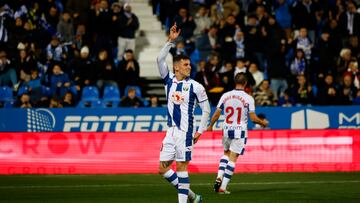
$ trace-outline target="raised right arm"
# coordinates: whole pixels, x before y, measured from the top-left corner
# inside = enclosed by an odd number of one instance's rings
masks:
[[[167,42],[166,43],[160,52],[159,56],[157,58],[157,62],[160,74],[163,79],[167,76],[169,72],[166,62],[166,56],[168,55],[170,48],[174,45],[173,43],[175,39],[179,36],[181,29],[177,30],[177,27],[175,23],[170,29],[170,31]]]
[[[170,49],[173,45],[174,44],[170,42],[166,42],[166,43],[162,49],[161,50],[158,57],[157,58],[157,63],[161,78],[163,78],[163,79],[167,76],[169,72],[166,62],[166,58],[168,54]]]

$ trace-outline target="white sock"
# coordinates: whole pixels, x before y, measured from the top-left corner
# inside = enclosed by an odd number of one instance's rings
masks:
[[[178,189],[178,178],[176,173],[171,169],[169,170],[164,174],[163,175],[164,178],[177,189]],[[190,188],[189,191],[188,195],[189,199],[195,199],[196,195]]]
[[[163,175],[164,178],[177,189],[178,189],[178,177],[176,173],[171,169],[169,170],[164,174]]]
[[[181,172],[177,172],[178,180],[179,178],[178,191],[178,197],[179,203],[187,203],[189,191],[190,185],[188,173],[187,171],[179,171]]]
[[[194,200],[196,195],[190,188],[188,194],[189,199]]]
[[[224,179],[223,177],[222,183],[220,189],[225,190],[226,190],[227,186],[230,181],[235,169],[235,163],[231,161],[229,161],[225,170]]]
[[[227,164],[229,160],[229,157],[225,155],[223,155],[220,160],[219,165],[217,176],[217,179],[222,179],[226,168]]]

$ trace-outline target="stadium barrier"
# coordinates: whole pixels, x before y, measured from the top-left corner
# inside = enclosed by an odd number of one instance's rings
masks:
[[[125,132],[117,133],[111,132],[89,133],[63,132],[53,133],[41,132],[23,133],[9,132],[0,134],[0,174],[112,174],[135,173],[157,173],[160,145],[166,132]],[[360,131],[353,129],[337,129],[335,130],[253,130],[249,132],[248,142],[244,156],[240,156],[236,168],[236,172],[309,172],[332,171],[360,171]],[[218,166],[218,161],[223,152],[221,144],[221,131],[205,132],[194,148],[193,159],[189,167],[192,173],[216,173]]]
[[[59,109],[55,108],[24,109],[20,108],[13,108],[11,109],[0,109],[0,132],[160,132],[167,129],[167,112],[166,108],[119,108],[115,109],[107,108],[92,109],[86,108],[63,108]],[[332,106],[328,107],[257,107],[255,112],[263,114],[270,122],[269,129],[329,129],[352,128],[360,128],[360,106]],[[222,115],[214,127],[215,130],[220,130],[224,118]],[[201,118],[200,110],[197,108],[194,120],[198,125]],[[249,122],[249,130],[254,128],[253,123]]]

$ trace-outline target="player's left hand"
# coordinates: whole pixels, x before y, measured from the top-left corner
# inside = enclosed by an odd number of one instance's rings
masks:
[[[196,144],[199,139],[201,135],[199,132],[196,132],[193,139],[194,140],[194,144]]]

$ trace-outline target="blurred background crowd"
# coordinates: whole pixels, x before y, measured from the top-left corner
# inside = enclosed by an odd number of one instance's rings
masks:
[[[250,79],[246,91],[253,95],[257,106],[339,105],[360,105],[360,74],[358,65],[360,61],[360,0],[340,0],[152,0],[147,2],[153,7],[153,14],[160,20],[165,35],[172,24],[176,23],[181,31],[181,35],[171,50],[171,55],[184,54],[191,56],[192,66],[192,78],[203,84],[207,91],[212,105],[216,104],[222,93],[232,89],[234,85],[234,75],[239,72],[245,72]],[[139,20],[129,1],[98,0],[0,0],[0,106],[4,108],[11,107],[119,107],[162,106],[156,94],[144,99],[140,75],[141,68],[135,56],[135,46],[140,26]]]

